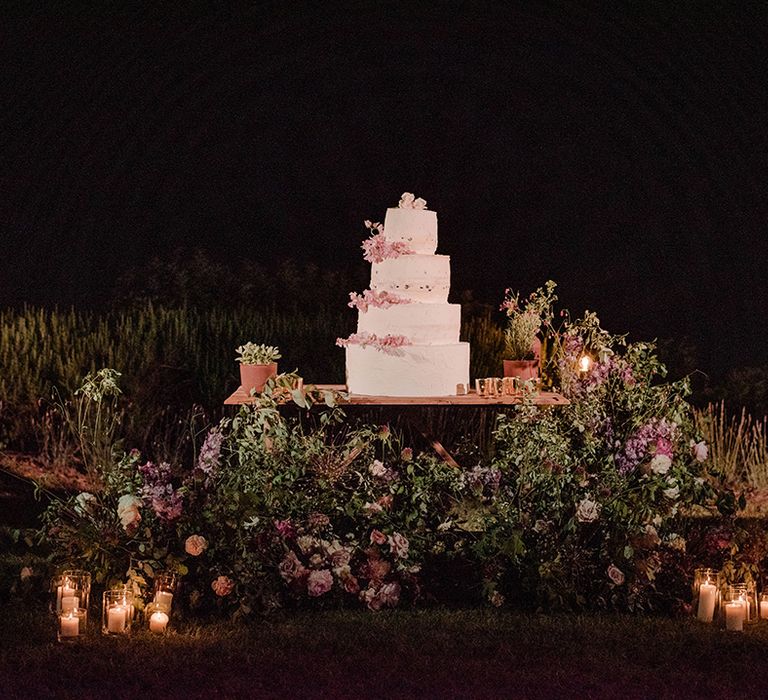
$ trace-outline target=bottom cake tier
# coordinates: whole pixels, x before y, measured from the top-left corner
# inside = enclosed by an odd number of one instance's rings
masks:
[[[352,394],[377,396],[416,397],[456,395],[457,384],[469,385],[469,343],[461,342],[447,345],[414,345],[398,348],[390,353],[379,350],[372,346],[351,345],[346,348],[346,370],[348,391]]]

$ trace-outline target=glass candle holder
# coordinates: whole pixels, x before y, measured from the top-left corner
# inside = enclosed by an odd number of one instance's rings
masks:
[[[694,573],[692,608],[693,613],[699,621],[708,623],[713,621],[718,613],[720,602],[720,571],[709,568],[697,568]]]
[[[102,633],[106,635],[122,635],[130,633],[133,614],[133,593],[126,589],[107,590],[103,594],[102,617]]]
[[[149,631],[153,633],[162,634],[167,631],[170,617],[170,609],[161,604],[152,602],[148,604],[145,609],[145,618],[147,621]]]
[[[164,572],[157,575],[154,580],[153,603],[163,608],[166,612],[170,612],[173,598],[178,584],[178,575],[168,572]]]
[[[481,397],[487,397],[487,380],[484,378],[476,378],[475,381],[475,387],[477,395]]]
[[[63,610],[57,613],[57,638],[59,642],[69,642],[76,641],[81,637],[85,635],[87,623],[86,612],[85,608],[74,607],[67,610]]]
[[[723,608],[724,612],[723,616],[726,629],[730,631],[743,631],[743,624],[750,621],[750,608],[748,590],[747,584],[739,583],[741,584],[732,584],[728,586]]]
[[[54,577],[51,582],[52,608],[55,614],[75,608],[83,608],[87,609],[89,588],[85,589],[83,580],[76,577],[70,577],[62,574]]]
[[[502,391],[503,395],[510,396],[516,394],[516,386],[513,377],[503,377],[501,381],[502,381]]]

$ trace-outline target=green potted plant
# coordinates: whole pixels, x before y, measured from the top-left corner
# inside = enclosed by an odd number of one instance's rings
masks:
[[[244,391],[249,394],[254,390],[258,392],[262,391],[268,379],[277,375],[277,360],[282,357],[277,347],[249,342],[238,347],[235,351],[240,355],[236,358],[240,365],[241,385]]]
[[[531,293],[527,299],[520,301],[518,293],[512,294],[511,290],[506,289],[505,298],[501,308],[506,312],[508,321],[505,331],[505,343],[504,376],[525,379],[537,379],[539,375],[541,341],[538,335],[543,326],[551,324],[553,313],[552,309],[557,298],[554,294],[556,283],[549,281],[544,286]]]

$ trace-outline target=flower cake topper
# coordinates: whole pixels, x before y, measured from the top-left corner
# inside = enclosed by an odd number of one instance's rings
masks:
[[[426,210],[427,202],[422,198],[415,198],[414,194],[406,192],[402,194],[401,198],[398,204],[399,208],[407,209]]]
[[[407,255],[415,253],[404,241],[390,241],[386,239],[383,225],[379,222],[374,223],[369,220],[365,220],[364,224],[372,233],[371,237],[363,242],[361,247],[364,249],[364,258],[367,262],[374,263],[380,263],[387,259],[396,258],[402,255]]]

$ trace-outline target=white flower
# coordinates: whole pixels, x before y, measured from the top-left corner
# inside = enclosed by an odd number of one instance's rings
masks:
[[[650,466],[652,471],[656,474],[666,474],[670,469],[672,462],[669,456],[662,454],[656,454],[651,461]]]
[[[660,515],[656,515],[652,520],[653,525],[658,528],[662,525],[663,520],[661,516]]]
[[[576,516],[579,522],[590,523],[588,522],[593,522],[598,519],[601,508],[599,504],[587,498],[585,498],[577,505]]]
[[[363,510],[365,514],[371,516],[375,514],[383,511],[383,507],[377,503],[368,502],[363,505]]]
[[[414,200],[412,207],[417,210],[422,210],[426,209],[427,201],[422,198],[418,198]]]
[[[117,508],[117,515],[120,520],[123,527],[126,531],[138,525],[141,520],[139,509],[143,502],[138,497],[127,494],[120,497]]]
[[[693,455],[698,462],[703,462],[707,459],[708,455],[708,448],[705,441],[701,441],[697,443],[691,440],[691,451]]]
[[[89,513],[93,513],[94,508],[97,504],[97,500],[95,496],[88,492],[81,492],[76,498],[74,508],[79,515],[85,515]]]
[[[246,529],[250,529],[258,526],[260,522],[260,518],[256,516],[252,516],[252,517],[245,521],[244,520],[243,527]]]
[[[674,479],[666,481],[670,486],[662,491],[664,495],[671,500],[675,500],[679,497],[680,491],[679,487]]]
[[[375,477],[383,477],[387,472],[387,470],[383,463],[379,460],[374,460],[369,468],[370,473]]]

